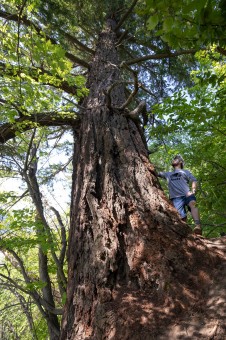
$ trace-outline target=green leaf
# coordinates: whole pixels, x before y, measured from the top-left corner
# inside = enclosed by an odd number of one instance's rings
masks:
[[[156,14],[150,17],[149,18],[147,21],[147,26],[149,30],[153,30],[157,25],[159,21],[159,16]]]
[[[171,17],[169,17],[165,19],[163,23],[163,31],[168,32],[172,31],[173,29],[174,23],[174,19]]]

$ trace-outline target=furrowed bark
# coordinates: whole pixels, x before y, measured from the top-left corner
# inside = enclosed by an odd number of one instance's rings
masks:
[[[72,194],[71,219],[71,226],[69,240],[69,265],[67,299],[62,325],[61,339],[133,339],[131,325],[135,323],[140,324],[139,318],[147,312],[150,306],[150,297],[162,298],[164,286],[170,276],[168,265],[164,265],[161,273],[155,272],[155,264],[164,258],[166,250],[163,246],[172,238],[172,247],[178,247],[182,239],[189,234],[190,228],[180,221],[176,212],[165,197],[160,187],[153,167],[149,161],[146,148],[136,124],[129,118],[123,110],[116,110],[126,101],[122,86],[114,86],[111,92],[111,108],[107,107],[106,90],[120,79],[119,61],[115,47],[116,38],[109,24],[100,37],[88,82],[90,93],[82,106],[87,108],[82,113],[81,129],[77,139],[74,162],[74,182]],[[132,320],[128,317],[125,323],[122,319],[126,309],[127,317],[135,306],[128,301],[136,300],[141,298],[143,302],[136,319]]]

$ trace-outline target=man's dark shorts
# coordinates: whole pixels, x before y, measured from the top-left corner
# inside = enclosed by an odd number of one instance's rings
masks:
[[[186,206],[190,212],[190,207],[188,206],[189,202],[194,201],[196,201],[196,198],[194,194],[193,194],[189,196],[188,197],[184,196],[173,198],[171,200],[174,206],[180,214],[181,218],[185,218],[187,215],[186,210]]]

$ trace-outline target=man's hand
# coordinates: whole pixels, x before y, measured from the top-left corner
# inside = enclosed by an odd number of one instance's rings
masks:
[[[197,190],[193,189],[187,193],[186,196],[187,197],[188,197],[195,194],[197,192],[195,191]]]

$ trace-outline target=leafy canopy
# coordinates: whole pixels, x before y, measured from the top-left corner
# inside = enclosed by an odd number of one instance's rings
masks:
[[[159,36],[173,48],[196,47],[204,46],[204,44],[219,41],[226,43],[225,22],[225,0],[218,1],[212,0],[201,0],[197,1],[193,0],[187,0],[179,1],[173,0],[169,2],[164,0],[159,1],[151,0],[146,0],[146,5],[145,14],[150,16],[147,21],[147,26],[150,31],[155,29],[155,34]]]

